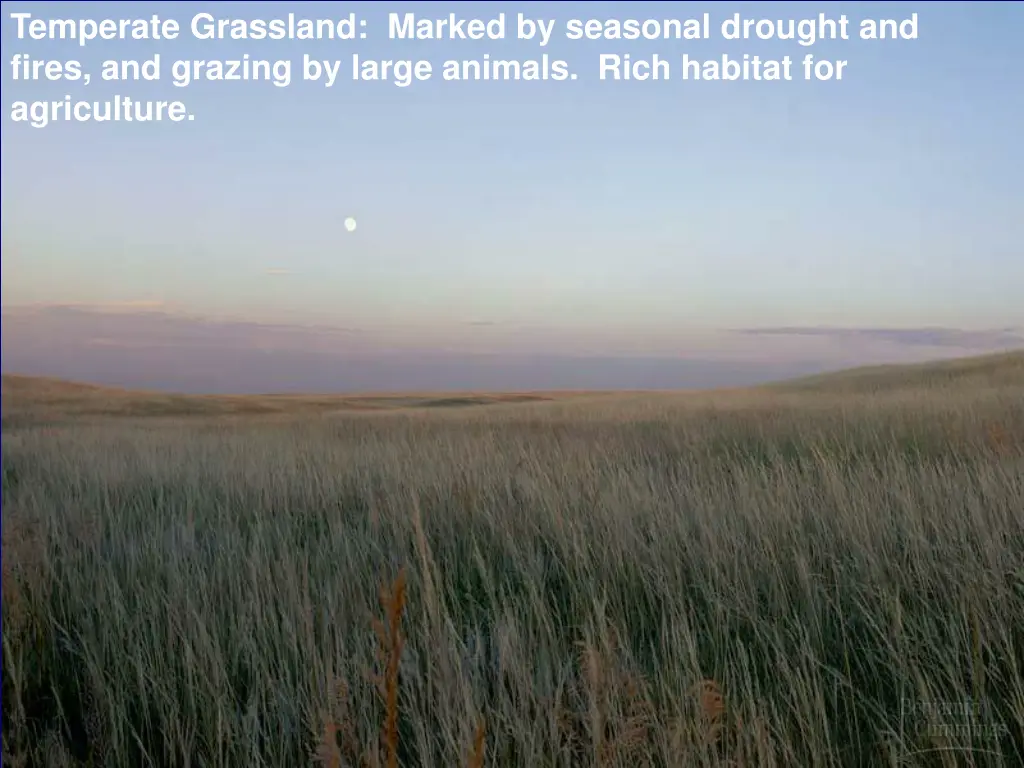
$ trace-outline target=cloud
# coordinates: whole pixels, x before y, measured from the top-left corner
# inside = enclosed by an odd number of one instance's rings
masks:
[[[111,302],[92,306],[101,309],[118,309],[133,310],[160,309],[165,307],[165,303],[161,300],[151,300],[141,299],[139,300],[133,300],[117,302]]]
[[[978,330],[971,330],[943,327],[895,328],[848,328],[821,326],[803,327],[773,327],[740,329],[734,332],[746,335],[767,336],[784,336],[825,337],[843,341],[858,340],[881,341],[905,346],[926,347],[942,347],[968,349],[1006,349],[1024,345],[1024,334],[1018,329],[1011,328]]]
[[[90,337],[83,342],[84,346],[109,347],[117,347],[121,348],[132,347],[138,347],[143,346],[142,343],[105,337]]]
[[[163,300],[145,299],[137,299],[133,300],[98,302],[69,302],[25,304],[14,307],[4,307],[4,311],[14,311],[29,312],[70,310],[75,311],[88,311],[114,313],[119,312],[136,312],[159,311],[167,309],[168,305]]]
[[[51,345],[56,339],[63,343],[97,347],[188,349],[227,349],[276,348],[331,352],[361,349],[358,328],[307,326],[212,319],[153,308],[101,308],[73,305],[3,307],[4,343],[30,343],[35,339]]]
[[[284,268],[268,268],[264,270],[264,274],[271,276],[286,276],[292,274],[291,270]]]

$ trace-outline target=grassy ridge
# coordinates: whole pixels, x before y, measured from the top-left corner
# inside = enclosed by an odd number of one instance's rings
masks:
[[[308,395],[280,394],[254,395],[187,395],[118,389],[53,379],[4,374],[3,379],[3,411],[4,427],[16,428],[21,426],[65,423],[70,420],[121,418],[239,417],[314,416],[348,412],[385,411],[414,408],[437,408],[539,402],[568,397],[580,398],[593,397],[593,393],[534,393],[441,395],[428,393],[393,395],[368,394],[356,395]]]
[[[3,729],[5,765],[302,765],[318,759],[330,765],[718,766],[1021,765],[1024,753],[1024,389],[1019,357],[1007,356],[979,383],[978,375],[921,381],[919,371],[889,370],[889,391],[844,380],[729,393],[602,396],[430,407],[427,395],[375,413],[332,408],[226,418],[145,419],[137,408],[93,422],[72,405],[39,407],[23,392],[20,412],[12,409],[5,376],[3,451]]]

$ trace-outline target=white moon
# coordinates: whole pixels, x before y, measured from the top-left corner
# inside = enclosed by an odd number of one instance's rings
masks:
[[[351,217],[345,218],[344,225],[348,232],[354,232],[357,227],[357,223],[355,219]]]

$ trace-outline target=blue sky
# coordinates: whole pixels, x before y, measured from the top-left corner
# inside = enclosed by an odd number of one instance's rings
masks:
[[[161,125],[64,123],[36,129],[4,119],[2,151],[2,299],[7,315],[29,305],[76,305],[127,320],[143,309],[210,322],[339,326],[367,334],[361,353],[384,348],[513,354],[697,356],[730,354],[740,359],[840,362],[898,357],[911,346],[880,338],[854,350],[849,337],[780,332],[811,327],[982,330],[1024,326],[1024,92],[1019,83],[1024,60],[1024,5],[1016,3],[250,3],[4,3],[3,51],[80,61],[94,73],[102,60],[162,55],[165,71],[173,60],[251,57],[293,60],[293,83],[200,83],[184,89],[162,82],[76,84],[14,81],[4,66],[3,101],[118,95],[185,101],[195,121]],[[805,48],[791,41],[566,41],[561,26],[568,18],[659,18],[697,15],[708,11],[715,25],[730,14],[769,19],[847,14],[853,39]],[[408,87],[344,80],[330,88],[300,81],[302,55],[347,61],[354,52],[366,58],[428,58],[438,68],[448,58],[562,58],[579,77],[571,83],[421,82]],[[803,57],[849,60],[843,82],[600,82],[597,63],[600,53],[712,58],[722,54]],[[560,21],[553,42],[388,41],[388,11],[487,18],[520,13]],[[322,17],[351,11],[368,20],[366,41],[195,41],[187,32],[191,16],[202,11],[229,18]],[[184,29],[177,42],[18,42],[9,14],[18,10],[53,18],[173,17]],[[920,40],[860,41],[854,32],[863,17],[905,18],[918,12]],[[779,329],[770,337],[730,333],[732,329]],[[346,215],[359,221],[356,233],[343,230]],[[12,338],[5,323],[5,372]]]

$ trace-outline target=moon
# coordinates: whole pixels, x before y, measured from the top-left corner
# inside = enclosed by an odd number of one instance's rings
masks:
[[[351,217],[345,218],[344,225],[348,232],[354,232],[357,227],[357,223],[355,219]]]

